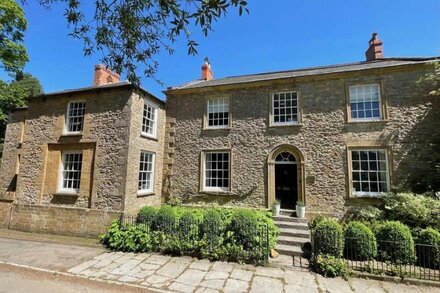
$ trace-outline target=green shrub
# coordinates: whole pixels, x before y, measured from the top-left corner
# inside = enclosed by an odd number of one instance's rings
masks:
[[[260,231],[258,228],[258,221],[257,217],[253,211],[245,209],[237,209],[232,219],[231,227],[231,231],[233,232],[235,237],[235,241],[241,243],[245,250],[251,250],[259,245],[258,240],[263,240],[258,238],[258,232]]]
[[[399,222],[395,221],[387,221],[379,225],[376,232],[376,238],[378,242],[379,250],[379,257],[381,260],[390,261],[400,264],[412,264],[415,260],[414,241],[412,237],[410,229],[405,225]]]
[[[177,221],[177,214],[176,209],[169,206],[165,205],[160,207],[155,216],[153,222],[153,226],[154,230],[163,232],[167,234],[171,234],[175,232],[175,225]]]
[[[331,277],[331,278],[339,276],[346,280],[352,275],[352,271],[342,259],[333,256],[327,255],[318,255],[316,259],[312,263],[312,269],[316,272],[323,275],[325,277]]]
[[[210,249],[223,245],[223,236],[225,231],[225,227],[224,222],[219,211],[215,209],[209,209],[205,214],[202,223],[202,227],[203,238],[209,250]]]
[[[417,245],[416,249],[417,257],[417,262],[420,266],[439,269],[440,265],[440,232],[431,228],[427,228],[422,230],[419,235],[417,239],[417,243],[423,245]]]
[[[157,212],[157,208],[150,206],[144,206],[139,212],[137,216],[137,222],[140,223],[146,224],[149,228],[151,226],[154,220],[155,216]]]
[[[384,197],[384,206],[385,212],[384,217],[388,220],[393,220],[400,221],[412,228],[420,227],[421,228],[425,228],[430,226],[440,231],[440,200],[435,199],[427,196],[401,193],[403,194],[393,195]]]
[[[364,223],[354,221],[349,223],[346,227],[344,235],[345,237],[345,246],[344,253],[345,257],[349,259],[361,261],[370,260],[377,256],[377,242],[375,237],[372,231]]]
[[[144,226],[132,225],[121,226],[118,220],[113,221],[111,226],[107,233],[101,236],[101,243],[106,246],[113,250],[128,252],[144,252],[153,250],[150,234]]]
[[[314,233],[314,241],[315,245],[316,253],[320,254],[324,254],[334,256],[338,258],[343,256],[344,242],[343,231],[342,227],[336,220],[332,219],[325,219],[318,223],[315,228]]]
[[[322,221],[327,219],[328,218],[320,214],[317,215],[317,216],[312,219],[312,220],[308,222],[308,225],[311,230],[314,230],[316,227],[318,223],[322,222]]]
[[[384,213],[380,208],[373,206],[367,206],[365,207],[354,207],[349,210],[344,216],[343,222],[360,221],[365,221],[369,222],[381,220],[383,219]]]

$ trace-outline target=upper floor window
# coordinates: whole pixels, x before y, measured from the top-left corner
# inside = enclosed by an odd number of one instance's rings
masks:
[[[157,106],[155,106],[145,101],[144,106],[143,112],[142,129],[142,134],[152,137],[156,137],[157,129],[157,121],[158,111]]]
[[[284,92],[282,93],[274,93],[272,99],[272,121],[274,125],[289,125],[298,123],[298,97],[296,92]]]
[[[386,193],[389,191],[389,176],[387,154],[385,149],[368,149],[366,150],[351,150],[352,178],[352,194],[360,196],[365,195],[378,195]]]
[[[380,88],[379,84],[369,84],[365,85],[354,85],[349,87],[349,96],[350,110],[351,120],[356,121],[360,121],[379,120],[382,118],[381,111],[381,103]]]
[[[61,180],[60,191],[78,193],[80,188],[81,173],[83,156],[81,152],[66,152],[62,154],[61,176]]]
[[[203,175],[203,191],[229,191],[230,183],[230,151],[210,151],[204,153],[204,160],[202,173]]]
[[[138,188],[138,192],[140,193],[149,192],[153,192],[154,170],[154,162],[155,154],[150,152],[145,151],[141,151],[140,158],[139,173]]]
[[[84,121],[85,107],[86,103],[83,101],[76,101],[74,102],[69,102],[68,105],[66,117],[66,123],[65,132],[68,133],[80,133],[83,131]]]
[[[207,128],[225,128],[229,127],[230,118],[229,111],[229,98],[214,98],[207,101]]]

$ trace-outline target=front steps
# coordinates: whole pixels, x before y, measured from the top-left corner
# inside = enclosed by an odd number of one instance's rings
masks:
[[[280,229],[280,232],[277,245],[274,249],[282,256],[303,256],[303,250],[302,248],[304,244],[310,242],[310,233],[309,229],[307,225],[307,220],[283,215],[273,217],[275,225]]]

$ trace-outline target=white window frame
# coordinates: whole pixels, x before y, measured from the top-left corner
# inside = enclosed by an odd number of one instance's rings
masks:
[[[78,194],[80,190],[81,186],[82,169],[83,165],[83,160],[84,156],[82,151],[63,151],[65,152],[61,152],[61,162],[59,170],[59,177],[58,192],[63,193],[74,194]],[[67,155],[74,155],[76,154],[80,154],[81,156],[81,169],[79,170],[74,170],[72,171],[79,172],[79,187],[77,188],[65,188],[64,185],[65,176],[64,178],[65,164],[65,160]]]
[[[350,154],[350,173],[351,171],[350,178],[350,186],[352,195],[358,197],[369,197],[382,196],[387,195],[390,191],[390,165],[388,159],[388,150],[383,148],[354,148],[349,150]],[[353,169],[353,151],[363,152],[376,151],[380,151],[384,152],[385,156],[386,172],[386,180],[387,192],[371,192],[355,191],[354,186],[353,174],[356,170]],[[379,180],[375,181],[379,184]],[[368,166],[370,161],[368,159]],[[369,168],[368,171],[363,172],[370,172]],[[370,183],[370,180],[367,181]],[[362,182],[361,180],[358,182]],[[362,168],[361,171],[362,173]]]
[[[142,170],[141,171],[139,167],[138,174],[138,192],[137,190],[138,195],[149,194],[154,192],[154,187],[155,167],[155,163],[156,155],[154,152],[143,150],[140,151],[139,160],[139,166],[140,168],[142,154],[143,154],[151,155],[151,171]],[[140,176],[141,176],[141,172],[148,173],[150,173],[150,188],[146,189],[139,189],[141,181]]]
[[[79,134],[83,133],[85,121],[85,117],[86,101],[82,100],[77,100],[79,101],[72,101],[68,103],[65,118],[64,130],[64,134]],[[82,127],[80,131],[70,131],[71,120],[69,120],[73,117],[70,114],[70,109],[71,105],[75,104],[79,104],[80,103],[84,104],[84,112],[82,116],[82,122]],[[81,116],[74,116],[77,117],[81,117]]]
[[[144,105],[142,109],[142,116],[141,131],[141,135],[144,136],[152,138],[157,138],[157,130],[158,124],[157,126],[158,116],[158,106],[155,104],[150,102],[145,99],[144,100]],[[152,129],[152,133],[151,133],[144,131],[144,127],[146,127],[146,124],[144,124],[144,119],[149,120],[151,124],[152,122],[153,124]],[[152,110],[153,119],[150,119],[145,116],[145,113],[146,107],[150,107]]]
[[[284,91],[282,92],[278,92],[272,93],[271,98],[271,116],[272,114],[271,121],[272,125],[278,126],[289,125],[298,125],[300,120],[299,101],[299,93],[296,91]],[[288,94],[295,95],[296,97],[296,121],[279,122],[275,122],[275,95],[280,95],[283,94]],[[279,106],[278,109],[280,109]],[[292,107],[294,106],[289,106]]]
[[[367,84],[354,84],[349,86],[348,91],[348,98],[349,110],[350,120],[354,122],[362,122],[375,121],[379,121],[383,120],[382,105],[381,84],[377,83],[369,83]],[[368,117],[358,118],[360,117],[353,118],[352,111],[351,100],[352,102],[352,90],[356,88],[365,87],[367,86],[377,86],[378,102],[379,117]]]
[[[202,191],[209,192],[229,192],[231,188],[231,151],[229,150],[206,150],[202,152],[203,159],[202,162],[202,179],[201,177],[202,183]],[[206,171],[207,173],[206,166],[207,162],[206,158],[208,154],[228,154],[228,186],[226,187],[215,186],[215,187],[210,186],[206,186]],[[215,169],[218,170],[225,170],[223,169]],[[224,178],[222,177],[222,179],[226,179]]]
[[[230,101],[229,97],[214,97],[216,98],[211,98],[207,99],[206,106],[206,117],[205,128],[212,129],[222,129],[229,128],[231,124],[230,102]],[[209,115],[211,113],[226,113],[224,112],[210,112],[210,103],[214,101],[219,101],[221,100],[224,102],[221,104],[223,108],[227,105],[228,112],[228,123],[225,125],[209,125],[210,118]],[[220,105],[219,103],[218,106]]]

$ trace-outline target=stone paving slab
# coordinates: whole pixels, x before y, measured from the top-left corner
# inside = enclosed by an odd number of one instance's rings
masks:
[[[85,276],[140,285],[153,290],[158,289],[174,292],[191,293],[244,292],[261,293],[295,292],[361,293],[365,292],[372,293],[392,292],[401,293],[429,293],[440,292],[439,288],[409,285],[372,280],[353,278],[348,281],[338,278],[330,279],[310,272],[285,268],[261,267],[224,262],[212,262],[185,257],[173,257],[156,254],[144,253],[140,254],[113,252],[106,252],[71,268],[69,272]]]

